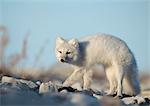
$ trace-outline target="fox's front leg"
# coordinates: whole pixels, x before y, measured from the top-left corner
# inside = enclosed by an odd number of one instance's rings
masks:
[[[81,69],[76,69],[71,75],[71,76],[67,78],[63,84],[63,86],[71,86],[72,85],[79,80],[82,80],[83,72]]]
[[[91,84],[93,75],[93,71],[91,70],[84,70],[83,83],[83,89],[87,90],[91,88]]]

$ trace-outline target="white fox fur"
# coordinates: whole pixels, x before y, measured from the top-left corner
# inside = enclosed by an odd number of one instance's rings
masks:
[[[60,37],[59,36],[56,40],[56,48],[55,50],[57,59],[62,62],[68,63],[73,65],[75,69],[71,76],[62,84],[65,86],[70,86],[76,82],[78,80],[80,80],[82,84],[84,89],[90,89],[90,87],[92,79],[93,71],[92,73],[91,67],[96,64],[101,64],[104,66],[107,78],[109,82],[110,88],[108,94],[108,95],[112,95],[117,94],[117,96],[122,97],[122,93],[129,95],[136,95],[140,93],[140,86],[138,76],[138,71],[136,61],[133,54],[126,44],[125,42],[118,38],[111,35],[105,34],[96,34],[98,35],[89,36],[79,41],[77,39],[73,39],[69,41],[66,40]]]

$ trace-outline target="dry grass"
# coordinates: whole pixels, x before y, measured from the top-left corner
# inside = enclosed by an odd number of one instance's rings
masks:
[[[13,67],[17,66],[17,65],[21,60],[26,59],[27,55],[27,49],[28,41],[29,33],[27,33],[24,38],[22,45],[22,49],[21,49],[20,53],[17,53],[10,56],[9,63],[8,65],[11,67]]]
[[[7,57],[10,57],[7,59],[7,63],[6,64],[6,59],[5,55],[6,49],[9,45],[8,46],[9,42],[9,37],[7,28],[3,26],[0,26],[0,33],[2,33],[2,35],[0,37],[0,69],[1,69],[5,67],[6,68],[10,67],[8,68],[13,67],[17,67],[18,65],[22,60],[26,60],[27,56],[28,56],[27,51],[28,53],[28,46],[30,46],[28,40],[29,42],[30,32],[26,33],[22,42],[22,46],[19,48],[21,48],[19,53],[16,52],[15,54],[9,54],[11,55]],[[47,44],[48,46],[49,40],[50,39],[46,39],[43,44],[39,49],[39,51],[35,57],[35,58],[34,62],[35,61],[32,66],[35,67],[37,63],[41,57],[43,52],[46,48]]]
[[[31,69],[24,67],[22,68],[18,67],[18,64],[22,62],[20,61],[26,60],[28,56],[27,51],[28,53],[28,47],[30,34],[29,32],[25,34],[24,38],[22,42],[22,46],[19,48],[21,48],[19,53],[16,52],[15,54],[9,54],[11,55],[7,57],[5,56],[7,47],[9,46],[9,37],[7,28],[3,26],[0,26],[0,34],[1,32],[0,41],[0,76],[5,75],[9,76],[18,77],[26,79],[31,79],[35,80],[39,79],[40,80],[44,80],[43,76],[46,76],[44,75],[48,73],[44,71],[44,73],[40,72],[39,69],[33,68],[29,68]],[[48,45],[49,40],[46,40],[35,57],[35,64],[34,62],[33,66],[37,64],[36,63],[40,58],[42,54],[42,53],[46,47],[47,43]]]
[[[0,31],[2,34],[2,36],[0,38],[0,68],[5,66],[5,50],[8,45],[9,40],[8,33],[6,28],[2,26],[0,26]]]

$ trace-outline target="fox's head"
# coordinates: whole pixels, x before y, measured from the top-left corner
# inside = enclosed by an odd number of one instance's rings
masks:
[[[55,51],[57,59],[61,62],[70,63],[75,63],[73,62],[77,61],[79,52],[79,43],[77,39],[73,39],[68,41],[60,37],[59,36],[56,40],[56,46]]]

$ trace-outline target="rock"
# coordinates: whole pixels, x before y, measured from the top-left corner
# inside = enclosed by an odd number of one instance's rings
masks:
[[[40,83],[42,82],[38,81],[35,83],[39,86],[42,84]]]
[[[100,101],[102,105],[103,106],[126,106],[119,98],[115,98],[108,96],[103,96],[100,100]]]
[[[1,95],[1,101],[2,105],[40,105],[57,106],[101,106],[97,99],[93,97],[77,93],[78,94],[74,93],[66,93],[68,94],[54,93],[50,94],[48,93],[41,96],[40,97],[37,93],[30,91],[17,91],[19,92],[4,94],[6,95]]]
[[[72,106],[73,105],[70,101],[70,99],[68,95],[69,94],[54,93],[56,92],[50,94],[50,93],[45,94],[42,96],[41,97],[39,103],[38,101],[38,105],[42,105],[55,106]]]
[[[99,100],[102,99],[103,96],[95,94],[92,95]]]
[[[145,98],[146,102],[145,104],[149,104],[150,106],[150,96],[149,98]]]
[[[95,98],[91,96],[84,95],[79,93],[75,94],[77,93],[72,93],[70,96],[69,94],[70,98],[69,96],[71,103],[72,103],[76,106],[101,106],[100,102],[97,102],[99,101]]]
[[[93,96],[93,94],[101,95],[105,95],[101,92],[96,90],[88,89],[90,90],[78,90],[73,88],[69,86],[70,87],[62,87],[58,89],[58,92],[63,92],[63,91],[67,92],[71,92],[85,94],[86,95]]]
[[[11,93],[16,92],[21,90],[22,89],[18,86],[14,84],[5,82],[6,83],[0,83],[0,93],[3,94]]]
[[[123,98],[122,100],[125,104],[130,105],[131,104],[135,104],[137,102],[135,98],[133,97],[126,97],[128,98]]]
[[[134,105],[132,104],[138,105],[142,105],[144,104],[149,105],[150,103],[149,91],[144,92],[141,96],[129,97],[124,97],[123,99],[119,99],[108,96],[104,96],[107,94],[103,91],[93,90],[92,89],[88,90],[80,90],[70,87],[63,87],[61,82],[57,81],[51,82],[51,81],[44,83],[39,82],[41,81],[37,81],[35,84],[34,82],[21,79],[17,79],[12,77],[3,76],[1,81],[0,84],[0,96],[2,105],[23,105],[21,104],[28,105],[39,105],[62,106],[71,106],[69,105],[78,106],[108,106],[113,105],[118,106]],[[41,94],[43,95],[38,95]]]
[[[141,104],[146,102],[145,98],[144,98],[140,96],[136,96],[135,98],[136,98],[138,104]]]
[[[67,90],[63,90],[59,92],[63,94],[69,93],[68,92]]]
[[[84,94],[89,96],[93,96],[93,92],[90,90],[84,90],[80,91],[75,91],[81,94]]]
[[[49,94],[50,98],[53,94],[53,96],[57,94],[58,97],[53,100],[53,101],[57,101],[57,103],[60,102],[59,98],[61,97],[62,100],[62,97],[67,101],[63,102],[65,105],[61,104],[61,105],[66,106],[67,103],[68,106],[72,105],[79,106],[100,106],[100,104],[96,98],[91,95],[93,95],[91,91],[83,90],[85,91],[78,91],[78,90],[71,87],[62,87],[57,90],[58,86],[51,82],[46,82],[48,83],[42,83],[40,86],[39,92],[40,94],[44,94],[44,99],[46,96],[47,98]],[[54,104],[53,103],[51,104],[56,105],[58,104]]]
[[[130,104],[142,104],[146,103],[146,102],[145,98],[144,98],[140,96],[134,96],[136,97],[131,97],[123,98],[122,100],[125,104],[129,105]]]
[[[37,89],[38,87],[38,85],[31,81],[24,80],[22,79],[18,79],[11,77],[3,76],[1,82],[4,83],[9,83],[18,85],[21,84],[19,85],[23,84],[22,85],[24,84],[28,86],[29,88],[33,89]]]
[[[98,102],[96,98],[89,96],[77,93],[70,93],[72,92],[66,94],[56,93],[55,93],[43,95],[41,99],[39,100],[42,101],[38,104],[41,105],[45,105],[49,104],[51,106],[101,106],[99,102]]]
[[[23,83],[16,83],[18,84],[3,82],[5,83],[0,83],[0,92],[7,93],[11,93],[19,91],[35,91],[38,89],[31,89],[27,84]]]
[[[58,92],[58,86],[57,86],[53,83],[50,81],[49,82],[43,83],[42,83],[39,88],[39,92],[40,94],[47,93],[51,93]]]
[[[38,85],[32,82],[33,81],[21,80],[17,80],[17,81],[27,85],[30,87],[28,88],[34,89],[38,88]]]
[[[17,79],[11,77],[3,76],[1,82],[3,83],[7,82],[5,83],[12,83],[17,84],[18,83]]]
[[[107,94],[107,93],[103,91],[100,91],[93,89],[90,90],[94,93],[92,94],[94,94],[103,96]]]
[[[35,92],[31,90],[19,90],[15,89],[15,93],[14,91],[12,92],[11,90],[11,92],[0,95],[1,100],[1,104],[2,106],[6,106],[11,105],[9,106],[13,105],[16,106],[16,105],[20,106],[25,105],[38,105],[37,102],[38,101],[40,100],[40,96]]]

